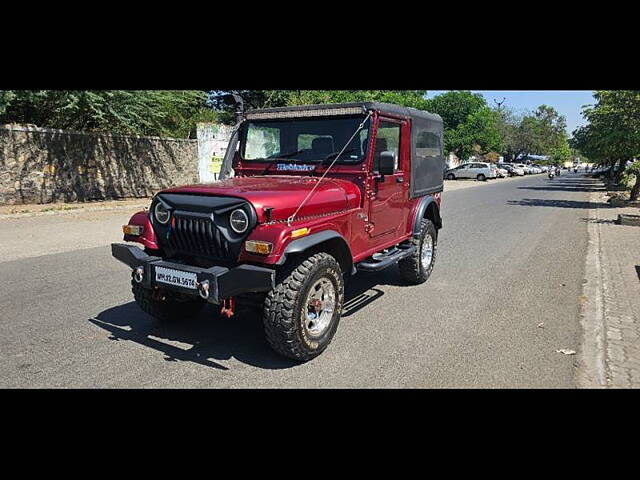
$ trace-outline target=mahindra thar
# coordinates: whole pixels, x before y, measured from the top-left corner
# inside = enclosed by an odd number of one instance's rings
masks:
[[[144,249],[131,244],[112,244],[112,255],[132,269],[132,287],[135,300],[143,311],[162,321],[180,320],[197,314],[206,303],[218,304],[222,313],[232,316],[236,299],[251,299],[260,301],[266,337],[273,349],[281,354],[305,362],[324,352],[335,334],[344,303],[344,279],[359,272],[379,271],[397,263],[402,277],[409,285],[426,282],[435,264],[438,231],[442,226],[440,207],[443,184],[443,125],[440,116],[411,108],[371,102],[251,110],[244,113],[227,151],[235,176],[212,183],[165,189],[153,198],[149,209],[135,214],[124,228],[124,241],[141,243]]]

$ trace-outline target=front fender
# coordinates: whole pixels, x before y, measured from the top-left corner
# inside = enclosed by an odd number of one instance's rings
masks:
[[[124,234],[124,241],[140,243],[146,247],[155,250],[159,249],[155,233],[149,217],[149,211],[141,211],[134,214],[129,220],[128,225],[134,225],[143,226],[143,233],[139,236]]]

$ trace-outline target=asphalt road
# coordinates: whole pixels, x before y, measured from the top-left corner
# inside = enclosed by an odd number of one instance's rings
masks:
[[[545,175],[495,181],[490,185],[444,192],[442,214],[444,227],[440,235],[436,266],[430,280],[422,286],[404,286],[395,267],[376,274],[359,274],[348,283],[347,303],[337,335],[325,353],[307,364],[297,364],[274,354],[265,341],[258,312],[242,309],[233,319],[217,318],[210,306],[197,319],[163,327],[139,310],[131,297],[128,268],[111,258],[107,235],[103,235],[105,245],[0,262],[0,387],[505,387],[575,387],[575,357],[555,352],[562,348],[577,350],[581,340],[579,314],[587,241],[586,219],[591,182],[580,175],[566,174],[550,182]],[[0,222],[0,237],[8,252],[12,229],[21,229],[23,219]],[[72,216],[67,216],[68,231],[92,229],[90,222],[74,228]],[[112,211],[109,222],[120,225],[128,219],[128,213],[114,219]],[[95,231],[105,230],[98,220]]]

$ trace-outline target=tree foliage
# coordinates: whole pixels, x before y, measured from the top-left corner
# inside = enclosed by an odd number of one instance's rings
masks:
[[[640,90],[628,90],[626,91],[596,91],[594,95],[595,105],[588,105],[583,108],[583,115],[588,122],[585,126],[580,127],[574,131],[571,145],[602,165],[615,165],[618,161],[617,182],[623,177],[627,163],[632,161],[640,155]],[[632,191],[632,197],[638,198],[639,181],[636,175],[636,183]]]
[[[15,91],[0,91],[0,123],[10,123],[33,124],[42,127],[88,131],[104,131],[133,134],[185,137],[191,133],[196,121],[213,121],[216,117],[215,112],[206,104],[207,96],[206,91],[126,90],[81,91],[73,90],[17,90]]]

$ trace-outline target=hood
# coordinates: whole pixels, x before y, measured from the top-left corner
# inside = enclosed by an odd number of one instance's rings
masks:
[[[318,183],[320,177],[280,176],[257,176],[255,177],[236,177],[213,183],[192,185],[164,190],[162,193],[190,194],[195,195],[237,197],[251,202],[261,223],[266,221],[264,210],[269,207],[273,209],[271,215],[273,221],[286,220],[303,202],[309,193]],[[304,204],[297,216],[302,217],[337,212],[356,207],[360,204],[360,190],[352,181],[326,177],[322,181],[313,194]]]

